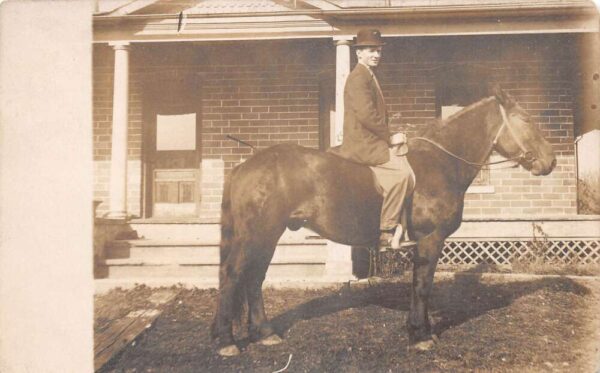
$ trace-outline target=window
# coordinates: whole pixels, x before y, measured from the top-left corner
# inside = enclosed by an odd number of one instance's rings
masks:
[[[156,151],[187,150],[196,150],[196,113],[191,114],[169,115],[157,115],[156,144]]]
[[[480,100],[488,95],[488,72],[486,68],[480,65],[460,64],[449,64],[441,67],[438,71],[436,78],[436,113],[440,118],[445,119],[467,106]],[[482,169],[472,183],[471,186],[488,186],[490,183],[490,174],[489,169]],[[472,192],[476,192],[478,188],[470,188]]]
[[[487,96],[488,96],[488,69],[480,65],[462,64],[450,64],[442,66],[438,69],[436,79],[436,108],[438,116],[442,116],[442,111],[454,106],[465,107]]]

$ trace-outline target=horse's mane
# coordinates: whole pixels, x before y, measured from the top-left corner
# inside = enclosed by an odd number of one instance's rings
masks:
[[[427,122],[426,130],[424,131],[423,135],[425,135],[439,132],[441,130],[446,127],[449,123],[456,120],[465,114],[480,107],[489,103],[490,101],[496,99],[492,95],[491,97],[487,97],[469,105],[468,106],[444,119],[438,117]]]

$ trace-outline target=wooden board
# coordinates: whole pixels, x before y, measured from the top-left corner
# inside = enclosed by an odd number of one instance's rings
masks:
[[[150,327],[154,321],[162,312],[165,306],[177,295],[178,291],[171,289],[160,289],[148,299],[156,306],[152,308],[134,310],[130,312],[124,317],[111,321],[110,325],[103,331],[94,336],[94,371],[98,370],[111,359],[114,355],[131,342],[146,329]]]

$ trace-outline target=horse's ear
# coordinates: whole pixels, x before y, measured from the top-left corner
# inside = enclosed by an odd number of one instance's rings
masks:
[[[509,94],[503,90],[502,90],[498,84],[496,84],[492,86],[491,90],[491,94],[495,96],[498,101],[503,107],[508,108],[514,106],[515,102],[514,98]]]

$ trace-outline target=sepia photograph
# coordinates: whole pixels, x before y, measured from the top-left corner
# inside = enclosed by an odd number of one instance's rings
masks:
[[[77,0],[54,1],[8,0],[0,5],[0,372],[600,372],[600,7],[592,0]]]

